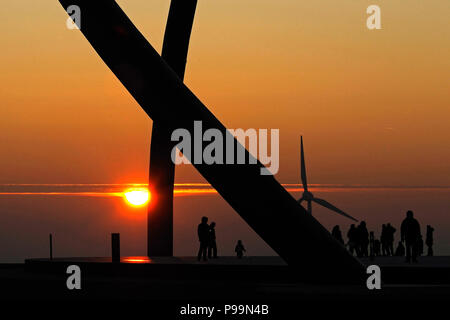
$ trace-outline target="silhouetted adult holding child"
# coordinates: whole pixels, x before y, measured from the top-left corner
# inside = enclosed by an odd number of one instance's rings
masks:
[[[344,240],[343,240],[341,231],[339,225],[335,225],[337,226],[334,226],[331,233],[334,238],[343,245],[344,245]]]
[[[209,259],[213,258],[217,258],[217,250],[216,239],[215,228],[216,224],[215,222],[211,222],[209,230],[209,238],[208,253],[208,257]]]
[[[433,236],[434,228],[433,228],[429,225],[427,225],[426,237],[426,241],[425,244],[426,244],[428,248],[428,251],[427,255],[429,256],[433,256],[433,243],[434,241]]]
[[[198,236],[200,244],[200,247],[198,253],[198,260],[199,262],[203,256],[203,261],[207,261],[207,252],[209,244],[210,236],[209,237],[210,229],[210,228],[207,222],[208,222],[208,218],[206,217],[202,217],[201,222],[198,226]]]
[[[369,233],[367,229],[365,221],[362,221],[357,228],[359,253],[360,255],[357,257],[368,257],[369,234]]]
[[[417,220],[413,217],[413,213],[410,209],[406,214],[406,218],[403,221],[401,225],[401,240],[405,242],[406,256],[406,262],[408,263],[413,262],[417,262],[419,240],[420,234],[421,236],[420,226]]]
[[[237,244],[235,248],[235,253],[236,251],[237,257],[238,259],[242,259],[243,255],[243,254],[246,250],[244,246],[243,245],[241,240],[238,240]]]
[[[355,226],[355,224],[351,224],[350,228],[347,234],[348,242],[348,248],[351,255],[353,255],[356,250],[356,254],[359,255],[359,252],[357,244],[358,244],[358,237],[357,232],[358,232]]]

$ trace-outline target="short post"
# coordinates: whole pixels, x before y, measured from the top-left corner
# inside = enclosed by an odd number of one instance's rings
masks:
[[[53,246],[52,241],[53,243],[52,239],[53,241],[52,236],[52,235],[50,232],[49,237],[49,248],[50,260],[53,260]]]
[[[120,234],[118,233],[112,233],[111,236],[112,254],[112,262],[115,263],[119,263],[120,261]]]

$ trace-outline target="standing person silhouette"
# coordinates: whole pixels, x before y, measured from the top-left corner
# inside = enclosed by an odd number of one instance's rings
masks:
[[[235,253],[236,251],[237,257],[238,259],[242,259],[243,255],[243,254],[246,250],[244,246],[243,245],[241,240],[238,240],[237,244],[235,248]]]
[[[211,222],[209,230],[209,238],[208,253],[208,257],[209,259],[214,258],[218,258],[217,253],[216,237],[215,230],[216,223],[215,222]]]
[[[355,250],[356,252],[357,256],[358,255],[358,251],[357,242],[358,242],[357,238],[358,238],[357,234],[357,230],[355,226],[355,224],[351,224],[350,228],[347,234],[348,240],[348,246],[350,254],[353,255]]]
[[[382,229],[380,237],[381,244],[382,250],[382,255],[384,256],[388,255],[388,245],[387,240],[386,225],[384,224],[382,224]]]
[[[427,225],[426,238],[426,244],[428,248],[428,252],[427,255],[429,256],[433,256],[433,236],[434,228],[433,228],[429,225]]]
[[[360,249],[359,250],[359,257],[368,257],[369,234],[369,233],[367,229],[365,221],[362,221],[357,228],[358,232],[358,244]]]
[[[386,236],[386,240],[387,250],[388,256],[394,256],[394,235],[396,231],[396,230],[389,222],[386,226],[386,231],[385,229]]]
[[[372,230],[369,235],[369,252],[370,260],[374,260],[375,254],[374,249],[375,245],[374,242],[375,242],[374,233]]]
[[[198,226],[198,236],[200,244],[200,245],[198,253],[198,260],[199,262],[203,256],[203,261],[207,261],[207,251],[209,244],[209,234],[210,228],[207,222],[208,222],[208,218],[206,217],[202,217],[201,222]]]
[[[376,239],[374,241],[374,255],[376,256],[380,256],[381,254],[381,245],[380,240]]]
[[[344,245],[344,240],[343,240],[341,231],[339,225],[335,225],[337,226],[334,226],[331,233],[334,238],[343,245]]]
[[[401,240],[405,242],[406,250],[406,262],[408,263],[413,262],[417,262],[419,240],[420,234],[421,236],[420,226],[419,222],[413,217],[413,213],[410,209],[406,214],[406,218],[403,221],[401,225]]]

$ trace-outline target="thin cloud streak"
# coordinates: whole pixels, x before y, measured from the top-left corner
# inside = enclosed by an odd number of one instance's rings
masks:
[[[131,184],[0,184],[0,196],[74,196],[97,197],[123,197],[125,191],[129,188],[137,187],[146,188],[148,184],[129,183]],[[440,190],[450,189],[450,186],[411,186],[367,185],[316,184],[311,184],[309,187],[312,191],[321,192],[336,192],[374,190],[376,189],[381,190],[393,189],[400,190],[419,190],[442,189]],[[174,190],[174,197],[197,195],[211,195],[218,193],[209,183],[176,183]],[[299,184],[293,184],[288,183],[282,184],[288,192],[302,192],[304,188]]]

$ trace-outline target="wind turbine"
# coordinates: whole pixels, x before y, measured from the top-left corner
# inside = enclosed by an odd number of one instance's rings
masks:
[[[312,215],[312,201],[339,214],[357,222],[358,220],[347,214],[325,200],[317,198],[310,192],[308,190],[306,171],[303,143],[303,138],[301,135],[301,179],[304,191],[302,197],[297,201],[301,204],[302,200],[307,202],[307,211]]]

